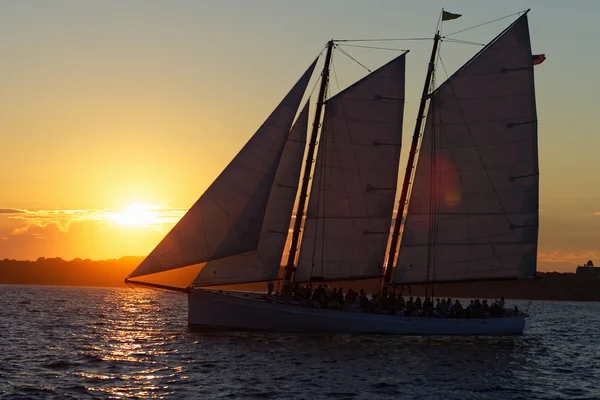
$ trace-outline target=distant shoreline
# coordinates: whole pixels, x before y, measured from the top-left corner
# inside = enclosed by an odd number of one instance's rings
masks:
[[[68,261],[58,258],[40,258],[35,261],[0,260],[0,284],[85,287],[129,287],[124,282],[125,277],[142,261],[144,257],[123,257],[119,259],[97,261],[78,259]],[[503,296],[508,299],[523,300],[586,301],[600,301],[600,279],[588,279],[578,276],[574,273],[538,272],[538,280],[500,281],[473,283],[452,283],[435,285],[435,297],[482,298],[499,298]],[[378,291],[380,287],[380,281],[376,279],[359,282],[333,282],[329,286],[349,288],[356,290],[363,289],[370,293]],[[426,293],[423,285],[404,286],[402,293],[405,296],[422,296]],[[263,283],[248,285],[238,285],[227,289],[262,291],[267,289]],[[189,284],[189,278],[184,281]]]

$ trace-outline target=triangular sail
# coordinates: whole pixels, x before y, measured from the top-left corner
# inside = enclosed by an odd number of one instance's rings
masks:
[[[297,193],[303,155],[305,150],[309,111],[309,103],[307,102],[294,125],[289,135],[275,176],[275,180],[270,194],[258,243],[256,250],[209,262],[202,270],[195,280],[194,285],[206,286],[265,281],[277,277],[285,244],[295,199]]]
[[[318,276],[328,280],[372,277],[381,276],[385,250],[388,239],[396,188],[401,142],[405,89],[405,56],[401,55],[355,84],[327,101],[323,128],[320,141],[295,281],[307,281],[312,277]]]
[[[539,179],[536,111],[532,59],[527,17],[523,15],[438,89],[432,96],[415,175],[395,276],[395,283],[432,282],[522,278],[535,276],[538,228],[538,197]]]
[[[130,276],[135,277],[192,265],[250,251],[256,249],[269,196],[275,175],[290,128],[316,64],[316,59],[297,83],[254,135],[213,183],[160,243]]]

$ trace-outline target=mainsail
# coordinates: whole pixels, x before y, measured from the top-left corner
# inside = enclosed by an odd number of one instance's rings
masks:
[[[255,250],[258,245],[268,201],[289,131],[316,64],[316,59],[304,74],[264,123],[220,175],[168,234],[128,278],[141,276],[210,261]]]
[[[522,278],[535,276],[538,228],[538,193],[539,183],[537,125],[532,58],[527,16],[523,15],[435,91],[431,98],[399,253],[394,283],[405,283]]]
[[[289,135],[277,170],[265,213],[257,248],[248,252],[219,259],[208,263],[202,270],[194,281],[194,285],[202,286],[241,283],[264,281],[276,278],[280,267],[282,254],[284,249],[292,212],[297,192],[302,160],[306,144],[309,110],[309,102],[307,102],[294,125]]]
[[[401,142],[405,89],[405,55],[403,54],[327,101],[323,128],[320,141],[296,274],[295,281],[307,281],[315,275],[328,280],[373,277],[381,276],[385,250],[388,239],[397,180]]]

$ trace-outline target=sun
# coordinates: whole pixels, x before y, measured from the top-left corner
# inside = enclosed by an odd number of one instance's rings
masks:
[[[122,211],[114,213],[111,217],[117,224],[125,226],[142,226],[157,223],[159,218],[156,212],[158,208],[157,206],[153,206],[137,202],[133,202],[129,207]]]

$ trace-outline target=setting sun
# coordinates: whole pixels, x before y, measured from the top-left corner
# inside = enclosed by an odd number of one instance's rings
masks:
[[[112,220],[120,225],[127,226],[140,226],[152,224],[158,222],[159,219],[156,213],[159,207],[140,203],[134,202],[125,210],[115,213],[111,217]]]

